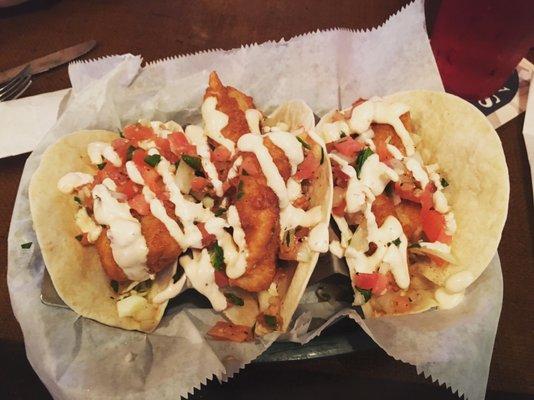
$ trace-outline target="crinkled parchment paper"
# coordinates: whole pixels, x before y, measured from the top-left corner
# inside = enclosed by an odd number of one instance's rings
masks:
[[[157,330],[151,334],[119,330],[79,317],[70,310],[46,306],[39,299],[41,281],[44,267],[32,226],[27,195],[29,179],[37,167],[44,149],[60,137],[80,129],[116,129],[141,117],[162,120],[174,119],[182,123],[199,122],[198,111],[209,72],[216,68],[223,81],[252,95],[260,108],[267,112],[286,99],[303,98],[320,115],[333,107],[346,106],[355,98],[386,94],[405,89],[443,90],[426,34],[422,1],[416,1],[392,17],[380,28],[362,32],[339,30],[313,33],[277,43],[271,42],[228,51],[213,51],[157,62],[142,68],[140,57],[130,55],[109,57],[91,62],[72,64],[69,69],[73,92],[65,111],[28,160],[22,176],[9,234],[8,282],[13,309],[24,333],[28,359],[53,396],[58,399],[174,399],[188,394],[213,377],[225,380],[268,348],[277,335],[271,335],[252,343],[238,344],[205,340],[205,332],[219,317],[209,310],[182,306],[170,309]],[[481,333],[481,326],[471,320],[479,312],[467,302],[459,309],[449,312],[450,319],[444,320],[442,312],[389,320],[367,322],[364,328],[391,356],[417,365],[418,369],[475,397],[483,393],[502,295],[500,270],[497,262],[477,283],[468,295],[487,305],[495,303],[490,313],[494,322],[490,331]],[[453,357],[465,349],[474,349],[482,334],[486,345],[471,357],[482,362],[482,374],[467,365],[468,373],[477,378],[476,390],[466,386],[456,375],[458,364]],[[487,294],[483,281],[489,281],[498,288]],[[35,244],[28,250],[21,249],[20,244],[31,241]],[[306,340],[303,328],[293,340]],[[460,324],[467,334],[457,338]]]

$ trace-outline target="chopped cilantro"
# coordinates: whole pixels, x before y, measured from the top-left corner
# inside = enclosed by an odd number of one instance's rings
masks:
[[[74,196],[74,201],[79,204],[81,205],[82,204],[81,200],[78,196]]]
[[[119,283],[117,281],[113,280],[111,280],[110,283],[110,285],[115,293],[118,293],[119,287]]]
[[[321,146],[321,152],[320,165],[322,165],[324,161],[324,150]]]
[[[21,244],[21,248],[24,249],[28,249],[32,246],[33,242],[26,242],[28,243]]]
[[[392,242],[395,246],[399,247],[401,242],[400,238],[398,238],[393,241]]]
[[[215,211],[214,215],[217,217],[221,216],[223,213],[227,211],[225,208],[219,207],[221,208],[219,208]]]
[[[135,147],[130,145],[127,150],[126,158],[128,162],[129,161],[132,160],[133,152],[135,151]]]
[[[345,132],[342,130],[341,131],[340,138],[343,138],[347,136]]]
[[[239,181],[238,186],[237,196],[237,200],[241,199],[244,194],[243,189],[243,181]]]
[[[375,153],[368,147],[363,150],[359,152],[358,157],[357,155],[355,170],[356,168],[357,177],[359,178],[360,177],[360,173],[363,166],[368,157]]]
[[[119,129],[119,133],[118,131],[120,137],[123,138],[124,138],[124,134],[122,130]]]
[[[161,155],[157,154],[152,154],[154,155],[147,155],[144,159],[145,163],[146,163],[153,167],[156,167],[161,160]]]
[[[184,154],[183,156],[182,154],[182,158],[186,164],[187,164],[193,169],[198,172],[201,170],[201,161],[200,157],[187,155],[188,154]]]
[[[311,149],[311,147],[305,140],[298,136],[296,136],[297,140],[301,143],[303,147],[307,149]]]
[[[363,289],[356,287],[354,288],[363,296],[365,304],[371,297],[371,290]]]
[[[394,188],[394,184],[393,182],[389,182],[386,186],[384,190],[385,194],[389,197],[392,197],[393,195]]]
[[[230,303],[239,306],[243,306],[244,304],[244,300],[241,298],[232,293],[227,292],[229,293],[224,293],[225,296]]]
[[[103,163],[97,164],[97,168],[100,170],[104,169],[105,165],[106,167],[106,162],[101,162]]]
[[[445,178],[441,178],[441,184],[443,188],[447,188],[445,187],[449,186],[449,184]]]
[[[83,238],[83,234],[78,234],[80,235],[76,235],[75,238],[76,240],[81,241]]]
[[[266,325],[272,329],[276,329],[278,324],[276,316],[268,315],[264,315],[264,320],[266,324]]]
[[[224,256],[223,249],[217,244],[219,243],[215,243],[209,250],[211,263],[214,269],[218,271],[222,271],[223,270],[224,262]]]
[[[284,238],[285,243],[288,248],[290,245],[291,235],[290,231],[286,231]]]

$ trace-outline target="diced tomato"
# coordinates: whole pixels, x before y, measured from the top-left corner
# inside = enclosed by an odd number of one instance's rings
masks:
[[[433,204],[432,194],[436,189],[434,185],[430,183],[426,186],[424,190],[416,189],[415,185],[408,185],[399,183],[401,182],[396,182],[394,186],[395,193],[402,199],[408,200],[416,203],[420,203],[423,209],[428,209],[432,208]]]
[[[127,155],[128,149],[131,144],[129,140],[124,138],[117,138],[119,139],[115,139],[112,143],[112,146],[115,151],[119,156],[120,157],[123,164],[127,161]]]
[[[310,206],[310,201],[309,196],[305,195],[302,195],[294,201],[293,202],[293,206],[300,209],[307,210]]]
[[[151,127],[147,127],[138,123],[137,124],[127,125],[124,129],[123,133],[125,138],[131,140],[134,144],[138,144],[139,141],[155,138],[155,133]]]
[[[174,132],[168,135],[168,139],[171,151],[176,155],[180,157],[184,154],[191,155],[196,155],[196,147],[188,142],[187,138],[183,132]]]
[[[333,178],[335,185],[342,188],[346,188],[350,177],[342,171],[340,166],[336,163],[332,163],[332,170]]]
[[[84,198],[83,205],[83,206],[90,210],[94,209],[93,208],[93,197],[91,196],[87,196]]]
[[[144,160],[148,153],[142,149],[138,149],[134,151],[132,159],[139,171],[142,176],[145,183],[149,188],[152,191],[158,196],[167,191],[165,187],[160,176],[154,168],[147,164]]]
[[[427,210],[423,209],[421,212],[423,231],[428,241],[432,242],[439,241],[445,243],[450,243],[453,238],[445,233],[446,228],[446,224],[445,220],[444,215],[435,210]]]
[[[158,150],[162,156],[170,162],[173,163],[177,162],[179,160],[179,156],[178,156],[171,151],[170,142],[168,139],[159,137],[155,137],[154,141]]]
[[[229,279],[223,271],[214,270],[214,276],[215,282],[219,288],[220,287],[223,288],[229,286]]]
[[[306,157],[302,163],[297,167],[297,171],[294,177],[296,180],[300,181],[313,178],[316,171],[320,164],[318,159],[314,156],[313,152],[309,151]]]
[[[191,181],[191,190],[195,192],[202,192],[210,183],[210,182],[207,178],[201,177],[194,177]]]
[[[137,195],[129,199],[128,202],[131,208],[141,215],[144,216],[148,215],[150,212],[150,207],[149,205],[142,194],[137,194]]]
[[[241,165],[241,169],[251,176],[256,176],[260,175],[260,168],[257,160],[252,156],[243,156],[243,161]]]
[[[218,162],[229,161],[231,158],[231,153],[224,145],[220,145],[215,148],[211,154],[211,160],[214,161],[220,161]]]
[[[351,158],[355,156],[355,155],[366,146],[364,144],[350,137],[346,137],[334,143],[334,147],[336,151],[343,155]]]
[[[105,166],[102,170],[99,170],[95,177],[95,184],[101,183],[105,178],[109,178],[113,180],[115,184],[120,185],[124,183],[130,179],[128,177],[123,167],[115,167],[111,162],[107,162]]]
[[[439,257],[429,254],[427,254],[427,255],[433,263],[440,267],[445,265],[449,263],[448,262],[444,260]]]
[[[141,187],[133,182],[133,181],[129,180],[123,183],[124,184],[117,185],[117,192],[125,194],[128,200],[135,196],[139,193],[141,192]]]
[[[342,217],[344,216],[346,205],[346,201],[345,199],[341,199],[343,200],[336,206],[332,208],[332,212],[335,216]]]
[[[435,185],[428,183],[423,192],[420,196],[420,201],[422,209],[425,210],[431,209],[433,206],[433,194],[436,190]]]
[[[217,239],[215,235],[209,233],[205,228],[204,223],[198,223],[197,226],[199,229],[202,235],[202,245],[205,247],[209,246],[214,243]]]
[[[378,273],[357,273],[353,275],[353,285],[361,289],[369,290],[376,295],[380,295],[384,293],[387,287],[388,281],[387,277],[385,275]]]
[[[252,330],[250,327],[242,325],[236,325],[229,322],[223,321],[218,321],[207,333],[210,337],[216,340],[225,340],[237,342],[243,342],[252,340]]]

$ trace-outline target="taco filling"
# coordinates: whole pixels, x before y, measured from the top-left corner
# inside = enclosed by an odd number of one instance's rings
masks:
[[[78,207],[74,219],[78,232],[76,236],[80,246],[95,246],[101,265],[114,292],[118,316],[142,320],[147,312],[192,287],[209,300],[213,309],[224,314],[227,319],[217,323],[208,333],[212,338],[237,341],[250,340],[254,335],[285,329],[297,304],[293,298],[301,295],[319,253],[328,251],[328,177],[324,146],[321,139],[314,135],[313,126],[280,120],[269,125],[261,112],[255,108],[252,98],[231,87],[224,87],[216,74],[212,72],[201,109],[203,126],[189,125],[184,128],[175,122],[143,121],[125,126],[120,136],[112,140],[90,142],[86,149],[92,168],[91,172],[69,172],[60,178],[56,186],[63,194],[72,196]],[[152,283],[161,272],[171,270],[174,278],[154,295],[148,295]]]
[[[354,305],[363,305],[366,316],[375,316],[416,312],[432,306],[452,309],[462,298],[462,292],[475,278],[467,271],[457,277],[457,285],[451,290],[442,289],[434,280],[435,271],[444,270],[456,262],[451,250],[457,228],[453,209],[449,206],[446,195],[448,186],[456,184],[441,175],[439,164],[425,164],[417,149],[418,137],[412,125],[409,107],[403,103],[374,98],[370,100],[358,100],[347,110],[330,112],[320,124],[320,132],[324,137],[332,167],[334,186],[332,214],[339,231],[339,238],[330,242],[330,250],[335,256],[346,259],[355,293]]]

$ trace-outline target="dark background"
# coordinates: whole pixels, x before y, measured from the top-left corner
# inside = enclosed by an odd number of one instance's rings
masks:
[[[204,0],[200,1],[48,1],[40,0],[0,11],[0,70],[15,66],[35,58],[89,39],[96,39],[99,45],[85,59],[124,53],[142,54],[145,61],[212,48],[230,49],[248,43],[277,40],[314,30],[334,27],[367,28],[379,25],[408,2],[399,0],[317,1]],[[534,211],[529,166],[521,131],[524,114],[498,129],[508,162],[511,185],[510,210],[499,251],[504,275],[504,304],[496,340],[488,385],[487,399],[521,399],[534,398],[534,355],[533,344],[534,320],[530,306],[534,304],[531,287],[534,280]],[[200,399],[223,398],[233,399],[324,398],[333,397],[400,399],[453,399],[457,397],[447,390],[417,375],[414,367],[394,360],[378,348],[341,356],[283,363],[253,364],[224,386],[212,381],[193,397]],[[6,282],[7,256],[7,235],[18,184],[27,154],[0,160],[0,272],[0,397],[11,399],[50,399],[49,395],[27,361],[21,331],[12,313]],[[36,77],[25,95],[32,95],[69,87],[67,70],[64,66]],[[438,9],[439,1],[427,1],[427,24],[431,26]]]

